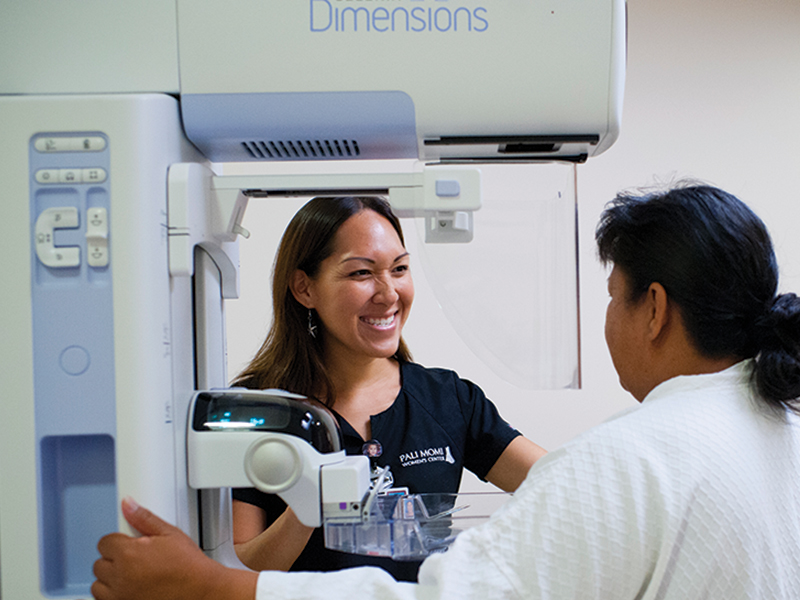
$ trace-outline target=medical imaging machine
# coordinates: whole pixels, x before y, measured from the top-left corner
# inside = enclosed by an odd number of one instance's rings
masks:
[[[255,464],[272,456],[299,457],[295,442],[266,444],[256,431],[234,433],[221,424],[231,395],[204,397],[204,415],[192,426],[199,391],[227,386],[223,302],[239,294],[238,247],[246,206],[277,195],[383,194],[400,215],[423,219],[427,242],[468,245],[481,235],[474,216],[482,206],[481,164],[580,163],[610,148],[619,133],[625,65],[625,1],[617,0],[141,0],[125,2],[44,0],[0,3],[0,171],[3,187],[0,365],[3,383],[0,446],[0,599],[88,598],[98,538],[112,530],[130,531],[119,513],[119,499],[130,495],[191,535],[213,557],[230,560],[230,499],[219,473],[230,468],[209,445],[231,438],[250,462],[234,464],[237,475],[270,487],[274,473]],[[277,394],[267,417],[281,422],[302,400]],[[365,496],[362,466],[336,476]],[[325,509],[315,500],[308,522],[321,522]],[[279,485],[300,481],[300,466]],[[228,407],[235,413],[250,400],[241,397]],[[336,448],[322,442],[322,464]],[[311,484],[318,473],[328,468],[314,463]],[[326,416],[313,417],[325,429]]]

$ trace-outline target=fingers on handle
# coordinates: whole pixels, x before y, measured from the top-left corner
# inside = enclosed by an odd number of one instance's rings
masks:
[[[101,558],[94,563],[93,572],[96,580],[91,587],[91,593],[96,600],[112,600],[114,597],[108,579],[111,573],[111,568],[112,564],[109,560]]]
[[[125,498],[122,502],[122,508],[123,514],[130,525],[137,531],[143,535],[148,536],[164,535],[175,528],[146,509],[139,506],[132,498]]]
[[[108,587],[104,584],[99,581],[95,581],[92,585],[90,590],[92,595],[95,600],[113,600],[113,595]]]
[[[100,539],[97,545],[98,551],[102,557],[107,559],[112,560],[118,549],[126,541],[132,539],[128,536],[121,533],[113,533],[105,536]]]

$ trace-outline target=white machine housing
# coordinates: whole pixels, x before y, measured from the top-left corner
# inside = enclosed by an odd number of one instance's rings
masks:
[[[339,429],[334,417],[320,406],[311,406],[304,397],[277,390],[254,391],[234,390],[197,392],[191,401],[187,422],[188,483],[193,489],[255,487],[263,492],[278,495],[291,507],[300,521],[307,526],[318,527],[323,524],[323,515],[331,514],[339,518],[350,516],[361,517],[362,504],[370,490],[370,461],[365,455],[348,456],[341,450]]]
[[[625,65],[625,0],[413,0],[348,2],[341,0],[307,0],[300,2],[189,0],[142,0],[114,8],[96,0],[71,7],[52,1],[46,11],[5,7],[0,10],[0,32],[5,42],[0,94],[160,92],[180,95],[183,121],[188,138],[212,161],[416,158],[423,160],[460,161],[584,160],[608,149],[617,138],[621,118]],[[14,52],[32,40],[48,40],[34,51]]]
[[[237,238],[245,194],[332,190],[314,177],[275,187],[275,178],[234,190],[215,162],[304,162],[351,161],[417,158],[415,172],[381,179],[376,190],[365,176],[337,182],[332,192],[392,192],[415,212],[446,212],[445,236],[463,242],[470,220],[458,211],[476,210],[474,174],[452,195],[461,174],[425,175],[427,169],[464,167],[421,163],[582,161],[609,148],[619,133],[625,65],[625,0],[311,0],[296,2],[253,0],[140,0],[132,2],[46,0],[34,3],[0,2],[0,138],[3,144],[4,215],[0,227],[3,250],[0,322],[4,420],[0,444],[0,598],[87,598],[98,537],[112,529],[133,533],[119,513],[119,499],[130,496],[188,532],[212,557],[230,557],[230,494],[216,490],[192,491],[187,481],[185,420],[193,390],[227,386],[223,299],[237,294]]]

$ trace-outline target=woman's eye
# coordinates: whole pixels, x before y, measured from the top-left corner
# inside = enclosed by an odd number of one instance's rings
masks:
[[[361,269],[350,273],[350,277],[362,277],[367,276],[370,274],[369,270],[365,269]]]
[[[393,270],[397,273],[403,273],[408,271],[410,266],[406,265],[399,265]]]

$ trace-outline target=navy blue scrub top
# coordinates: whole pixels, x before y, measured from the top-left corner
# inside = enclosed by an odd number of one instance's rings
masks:
[[[459,488],[464,467],[483,479],[510,442],[520,434],[501,418],[496,408],[478,386],[445,369],[429,368],[413,363],[401,363],[401,390],[396,400],[386,411],[370,417],[372,438],[381,444],[382,454],[372,460],[379,466],[389,466],[394,478],[394,487],[407,487],[410,493],[456,493]],[[290,571],[329,571],[358,566],[372,565],[381,567],[401,581],[416,581],[420,561],[395,561],[389,558],[349,554],[325,548],[322,529],[318,528]],[[254,489],[237,489],[232,492],[234,498],[265,509],[269,525],[282,514],[286,505],[277,495],[268,495]],[[336,414],[342,433],[344,449],[348,455],[361,454],[366,442],[342,417]]]

